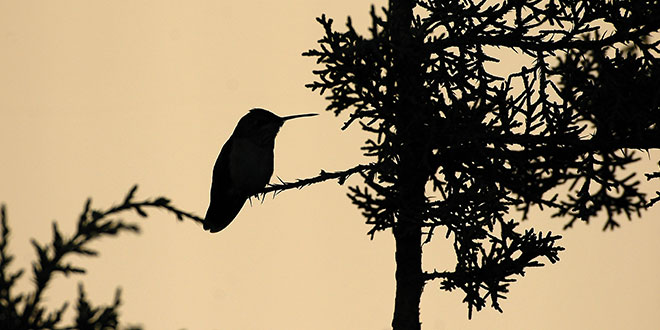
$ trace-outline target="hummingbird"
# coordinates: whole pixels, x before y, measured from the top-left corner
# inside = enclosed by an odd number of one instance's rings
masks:
[[[220,231],[229,225],[237,215],[248,198],[257,193],[268,184],[273,172],[274,162],[274,145],[276,136],[284,122],[292,119],[318,115],[314,113],[302,114],[280,117],[270,111],[260,108],[254,108],[241,118],[233,132],[222,148],[213,168],[213,174],[210,192],[210,201],[203,225],[204,230],[208,230],[212,233]]]

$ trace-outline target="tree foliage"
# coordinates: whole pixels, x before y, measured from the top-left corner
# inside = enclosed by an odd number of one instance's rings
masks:
[[[201,218],[180,210],[170,204],[168,198],[160,197],[153,200],[135,201],[133,197],[138,186],[134,186],[127,195],[122,204],[103,210],[91,208],[91,199],[88,199],[79,218],[74,234],[68,237],[61,232],[55,221],[52,226],[53,237],[49,243],[44,244],[31,240],[38,259],[32,263],[32,279],[35,287],[29,292],[19,293],[14,292],[18,280],[24,273],[23,269],[13,272],[9,269],[14,257],[8,250],[10,232],[4,204],[2,205],[0,219],[0,329],[25,330],[50,329],[117,329],[119,325],[120,290],[118,289],[113,303],[106,306],[95,306],[86,298],[83,286],[80,283],[74,325],[62,326],[63,315],[68,306],[66,302],[58,309],[49,312],[43,305],[44,292],[57,273],[67,276],[74,274],[85,274],[85,269],[66,261],[72,256],[97,256],[98,252],[90,248],[91,243],[101,238],[113,236],[126,232],[139,233],[139,227],[133,223],[127,223],[116,217],[118,213],[133,210],[143,217],[148,217],[145,208],[159,208],[172,212],[180,220],[187,218],[201,223]],[[137,327],[124,327],[128,329],[140,329]]]
[[[349,16],[345,29],[338,32],[325,14],[317,19],[325,31],[318,47],[303,54],[314,58],[321,67],[314,72],[318,80],[306,85],[327,97],[329,110],[338,115],[348,113],[344,128],[356,124],[373,135],[362,148],[375,162],[361,173],[365,184],[350,188],[349,198],[362,210],[372,235],[381,230],[394,229],[398,254],[401,240],[412,250],[419,241],[413,233],[422,230],[428,242],[440,227],[453,242],[457,262],[454,270],[417,272],[421,265],[397,265],[397,281],[412,282],[440,279],[442,290],[462,289],[470,313],[489,304],[497,310],[515,275],[523,275],[527,267],[542,266],[542,258],[553,263],[558,260],[558,235],[517,230],[518,222],[527,218],[532,208],[550,209],[553,216],[567,219],[566,227],[605,215],[604,229],[617,228],[621,216],[639,215],[649,204],[634,173],[626,167],[640,159],[638,151],[660,147],[660,81],[658,41],[651,37],[660,29],[660,6],[658,1],[482,1],[464,0],[436,1],[389,0],[389,8],[371,9],[371,26],[365,36],[357,32]],[[512,72],[498,75],[496,68],[506,51],[526,59]],[[404,277],[398,275],[405,268],[416,268]],[[396,304],[394,327],[397,328],[397,309],[406,306]]]

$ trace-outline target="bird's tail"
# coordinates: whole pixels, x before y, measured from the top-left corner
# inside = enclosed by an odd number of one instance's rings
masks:
[[[218,232],[227,227],[237,215],[241,209],[247,198],[240,196],[229,196],[225,195],[217,200],[211,199],[205,218],[203,226],[204,230],[208,230],[212,233]]]

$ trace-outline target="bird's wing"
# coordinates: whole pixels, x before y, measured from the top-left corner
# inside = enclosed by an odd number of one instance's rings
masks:
[[[214,192],[218,193],[221,191],[220,187],[229,187],[232,185],[230,171],[230,167],[229,162],[232,151],[233,141],[233,137],[230,137],[223,146],[214,166],[213,173],[211,192],[211,196],[213,198]]]
[[[231,177],[229,162],[232,150],[233,142],[231,137],[223,147],[214,166],[212,183],[210,193],[210,200],[209,207],[206,214],[204,225],[204,230],[209,230],[213,233],[221,230],[228,226],[236,216],[244,204],[247,197],[237,193],[233,187],[234,183],[232,182]]]

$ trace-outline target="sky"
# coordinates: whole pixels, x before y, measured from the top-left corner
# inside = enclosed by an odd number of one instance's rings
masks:
[[[182,209],[202,216],[206,210],[213,162],[239,119],[252,107],[264,107],[280,115],[315,112],[321,116],[287,122],[276,141],[275,174],[285,181],[314,176],[321,171],[343,170],[368,161],[359,150],[366,137],[357,127],[341,131],[345,117],[323,112],[328,102],[303,86],[313,80],[314,60],[299,54],[315,46],[323,31],[314,18],[324,13],[343,27],[347,14],[365,32],[371,1],[172,1],[0,1],[0,202],[5,203],[12,234],[9,248],[17,257],[13,268],[28,267],[35,254],[28,240],[50,241],[52,221],[57,221],[63,233],[72,233],[86,198],[93,197],[93,206],[104,209],[121,202],[132,185],[139,184],[136,199],[165,196]],[[236,220],[224,231],[211,235],[194,222],[179,222],[169,213],[150,209],[147,220],[129,212],[121,218],[141,224],[142,233],[104,239],[94,245],[101,257],[70,260],[88,270],[85,276],[56,277],[46,292],[46,305],[53,306],[75,301],[78,283],[84,283],[89,298],[98,305],[111,303],[116,287],[122,287],[121,323],[139,324],[148,329],[390,329],[394,297],[394,250],[392,234],[385,231],[370,241],[364,219],[346,196],[347,186],[326,182],[245,206]],[[562,231],[563,222],[538,212],[525,225],[563,235],[560,263],[532,270],[511,287],[501,313],[488,308],[468,319],[462,293],[440,291],[435,281],[426,285],[420,312],[424,329],[658,329],[660,302],[660,239],[660,211],[657,207],[613,232],[601,232],[602,222]],[[452,267],[455,257],[448,242],[437,239],[425,248],[425,269]],[[650,168],[660,157],[652,152],[637,169]],[[19,284],[25,290],[32,284],[26,275]],[[356,177],[346,184],[360,184]]]

